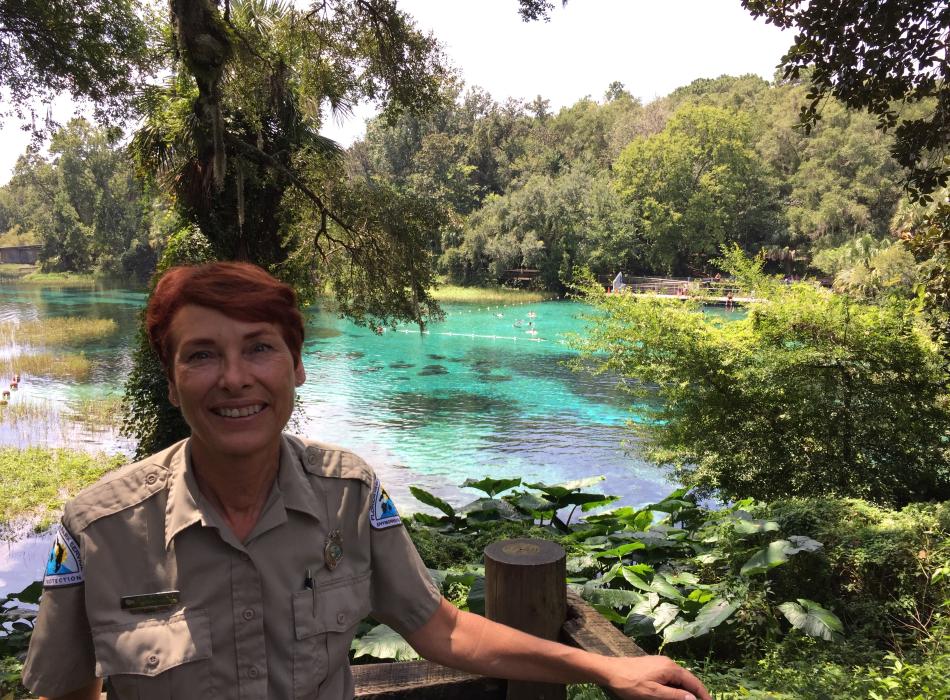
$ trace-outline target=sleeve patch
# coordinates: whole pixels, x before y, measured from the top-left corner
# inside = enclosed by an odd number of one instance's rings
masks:
[[[370,510],[370,523],[373,529],[384,529],[403,524],[392,500],[381,484],[378,478],[375,478],[372,493],[372,502]]]
[[[64,526],[60,524],[57,530],[44,573],[43,588],[52,588],[84,583],[84,575],[79,546]]]

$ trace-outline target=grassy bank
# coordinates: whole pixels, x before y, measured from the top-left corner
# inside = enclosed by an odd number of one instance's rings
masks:
[[[440,303],[499,304],[533,303],[552,299],[557,297],[552,293],[514,289],[503,287],[465,287],[453,285],[443,285],[431,291],[432,296]]]
[[[26,449],[4,448],[0,450],[0,483],[4,484],[0,497],[0,529],[7,527],[17,519],[37,519],[37,529],[45,528],[54,522],[65,500],[71,497],[84,487],[93,483],[107,472],[128,461],[124,456],[93,455],[85,452],[63,449],[30,448]]]
[[[94,286],[101,280],[96,275],[67,272],[42,272],[38,266],[5,263],[0,265],[0,280],[12,281],[17,284],[70,287],[89,287]]]

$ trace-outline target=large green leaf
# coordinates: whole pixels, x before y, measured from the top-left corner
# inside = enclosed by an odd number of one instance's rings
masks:
[[[484,576],[477,576],[469,589],[467,600],[467,606],[469,611],[480,615],[485,615],[485,581]]]
[[[813,601],[805,599],[798,599],[797,603],[789,601],[778,606],[779,609],[794,628],[798,629],[810,636],[820,638],[831,641],[835,635],[843,633],[843,626],[839,618],[830,611]]]
[[[482,498],[471,502],[462,507],[459,512],[463,514],[470,520],[488,521],[501,519],[508,520],[516,520],[520,519],[517,511],[514,506],[502,499],[486,498]]]
[[[682,600],[683,597],[680,591],[662,575],[655,575],[650,585],[652,590],[664,597],[675,600]]]
[[[709,601],[700,610],[697,614],[692,624],[693,630],[693,636],[701,636],[707,633],[730,617],[740,605],[739,601],[732,601],[720,597]]]
[[[354,652],[354,659],[366,655],[381,659],[393,659],[399,661],[415,660],[420,658],[408,643],[394,630],[386,625],[378,625],[365,635],[359,638],[355,638],[351,644],[351,648]]]
[[[615,608],[631,607],[639,603],[645,599],[644,595],[636,591],[623,589],[603,588],[597,587],[588,583],[585,587],[582,595],[584,599],[592,603],[609,606]]]
[[[680,611],[680,607],[668,602],[663,602],[653,610],[653,620],[655,632],[660,633],[667,626],[675,620]]]
[[[737,519],[733,521],[733,526],[736,533],[741,534],[753,534],[765,532],[779,531],[779,523],[775,521],[756,519]]]
[[[623,578],[632,586],[646,592],[652,592],[653,590],[651,586],[634,571],[633,567],[623,567],[622,572]]]
[[[598,552],[593,552],[594,556],[600,559],[615,558],[620,558],[633,551],[645,549],[646,546],[641,542],[632,542],[618,546],[611,549]]]
[[[808,552],[815,552],[823,548],[823,544],[809,537],[797,535],[793,535],[788,538],[792,546],[785,551],[790,555],[803,551]]]
[[[753,575],[763,573],[775,567],[786,563],[788,559],[787,549],[792,546],[788,540],[783,539],[774,541],[764,548],[756,552],[740,569],[740,574],[745,575]]]
[[[534,493],[517,493],[512,502],[518,508],[529,513],[540,513],[552,511],[556,508],[555,504],[538,496]]]
[[[653,616],[632,611],[628,615],[624,623],[624,633],[628,636],[634,638],[650,636],[656,633]]]
[[[493,498],[497,495],[509,489],[521,485],[521,478],[501,479],[495,479],[487,477],[477,480],[469,478],[462,483],[461,487],[473,488],[485,492],[489,498]]]
[[[694,635],[692,632],[692,624],[682,619],[678,619],[664,629],[663,634],[664,644],[677,642],[692,638]]]
[[[450,504],[427,491],[421,488],[414,486],[409,486],[410,491],[415,498],[426,505],[433,507],[442,512],[453,520],[456,516],[456,511]]]
[[[585,502],[581,505],[581,510],[584,512],[588,512],[595,509],[609,505],[615,501],[619,500],[619,496],[602,496],[595,494],[590,494],[598,496],[599,500],[593,500]]]

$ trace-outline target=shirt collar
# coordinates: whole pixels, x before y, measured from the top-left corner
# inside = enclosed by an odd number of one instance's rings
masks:
[[[204,523],[202,514],[196,500],[198,489],[191,467],[191,448],[189,437],[172,457],[169,464],[170,475],[168,479],[165,524],[165,546],[167,550],[173,538],[184,529],[198,522]]]
[[[210,522],[199,506],[199,492],[192,468],[190,438],[172,457],[169,464],[170,476],[168,480],[165,525],[165,544],[166,550],[177,534],[196,523],[218,526],[215,522]],[[279,470],[275,486],[262,513],[262,519],[273,518],[275,509],[281,512],[289,508],[304,513],[319,521],[324,518],[325,503],[318,498],[305,474],[301,459],[283,435],[281,441]],[[276,520],[266,528],[279,524]]]

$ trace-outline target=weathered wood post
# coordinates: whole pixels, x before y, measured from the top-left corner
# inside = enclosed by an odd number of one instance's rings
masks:
[[[553,542],[535,539],[512,539],[493,543],[484,550],[486,617],[542,638],[557,641],[566,617],[566,556],[563,547]],[[566,688],[562,685],[510,681],[508,685],[508,700],[565,700]]]

